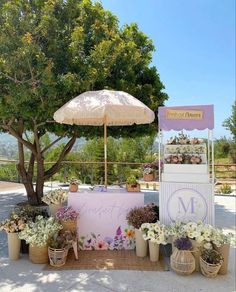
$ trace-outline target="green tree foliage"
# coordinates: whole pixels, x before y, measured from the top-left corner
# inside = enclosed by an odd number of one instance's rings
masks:
[[[230,131],[233,137],[233,140],[236,141],[236,100],[232,106],[232,113],[230,117],[226,119],[223,123],[223,125],[226,129]]]
[[[214,144],[215,156],[217,158],[225,158],[229,157],[229,156],[231,141],[226,138],[227,137],[223,137],[221,138],[216,140]]]
[[[151,40],[139,30],[136,24],[126,25],[120,29],[117,18],[110,12],[103,9],[101,3],[88,0],[16,0],[0,0],[0,129],[14,136],[18,142],[19,158],[18,171],[26,188],[29,201],[33,204],[40,204],[43,191],[43,183],[59,170],[62,160],[70,151],[77,137],[82,136],[90,137],[101,135],[103,128],[61,125],[54,122],[52,118],[55,111],[73,97],[87,90],[97,90],[105,88],[126,91],[138,98],[153,110],[164,103],[168,96],[162,91],[164,87],[160,80],[156,67],[150,67],[151,60],[154,47]],[[143,133],[150,134],[157,130],[154,124],[149,126],[114,127],[110,133],[114,136],[126,135],[135,137]],[[45,154],[63,135],[68,136],[68,141],[60,151],[54,165],[45,169],[44,163]],[[59,138],[49,144],[41,143],[41,140],[47,132],[55,133]],[[30,163],[26,167],[24,153],[24,147],[30,151]],[[33,187],[32,178],[36,176],[36,188]],[[27,133],[33,134],[33,140],[29,139]],[[34,171],[36,164],[36,174]]]

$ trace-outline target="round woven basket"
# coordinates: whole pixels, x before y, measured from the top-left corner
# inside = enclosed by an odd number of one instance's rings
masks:
[[[216,277],[221,267],[222,263],[222,262],[218,264],[210,264],[205,261],[200,257],[200,266],[202,274],[207,277],[212,278]]]
[[[182,275],[188,275],[192,274],[195,269],[195,259],[190,250],[181,250],[175,249],[173,253],[170,258],[171,267],[177,274]]]
[[[48,254],[51,267],[52,266],[59,267],[63,266],[66,262],[68,252],[68,248],[56,249],[49,247],[48,248]]]
[[[154,181],[155,178],[154,173],[149,173],[151,174],[144,174],[143,177],[144,181],[148,182],[153,181]]]
[[[41,264],[48,263],[48,246],[46,245],[41,247],[35,246],[30,245],[29,248],[29,257],[32,262],[36,264]]]
[[[67,230],[72,232],[76,232],[77,226],[77,220],[73,220],[63,221],[63,220],[60,222],[63,227],[62,232],[66,231]]]
[[[69,191],[72,192],[77,192],[79,187],[78,186],[77,184],[70,184],[69,187]]]

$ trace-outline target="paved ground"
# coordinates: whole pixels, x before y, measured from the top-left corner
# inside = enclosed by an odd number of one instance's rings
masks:
[[[183,292],[187,291],[196,292],[200,291],[205,292],[213,291],[226,292],[236,291],[235,282],[235,248],[231,248],[230,254],[229,273],[224,276],[219,276],[214,279],[208,279],[198,273],[193,274],[187,277],[179,276],[172,271],[162,272],[121,271],[82,271],[78,270],[70,271],[50,272],[42,271],[43,265],[32,264],[26,255],[22,256],[20,260],[16,261],[9,261],[7,254],[7,243],[5,233],[0,232],[0,292],[12,291],[37,292],[46,291],[50,292],[67,291],[94,291],[98,292],[119,291],[128,291],[132,292],[147,291],[176,292]],[[231,231],[235,233],[235,197],[229,197],[215,196],[216,225]],[[7,217],[9,210],[17,203],[27,199],[22,189],[17,191],[15,190],[7,190],[0,192],[0,220]],[[149,192],[145,194],[145,202],[158,201],[158,196],[157,192]]]

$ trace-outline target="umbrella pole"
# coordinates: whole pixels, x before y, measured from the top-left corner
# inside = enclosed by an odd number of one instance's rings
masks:
[[[107,187],[107,127],[106,120],[105,118],[104,127],[104,158],[105,162],[104,160],[105,176],[105,187]]]

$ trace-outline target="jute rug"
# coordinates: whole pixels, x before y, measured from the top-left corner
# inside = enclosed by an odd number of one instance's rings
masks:
[[[75,260],[74,254],[70,251],[68,255],[67,260],[65,265],[59,268],[54,267],[48,264],[43,269],[49,271],[51,270],[55,271],[56,270],[128,270],[151,271],[166,271],[166,266],[162,258],[157,262],[150,262],[149,257],[141,258],[137,257],[134,250],[120,250],[118,251],[79,251],[79,259]]]

